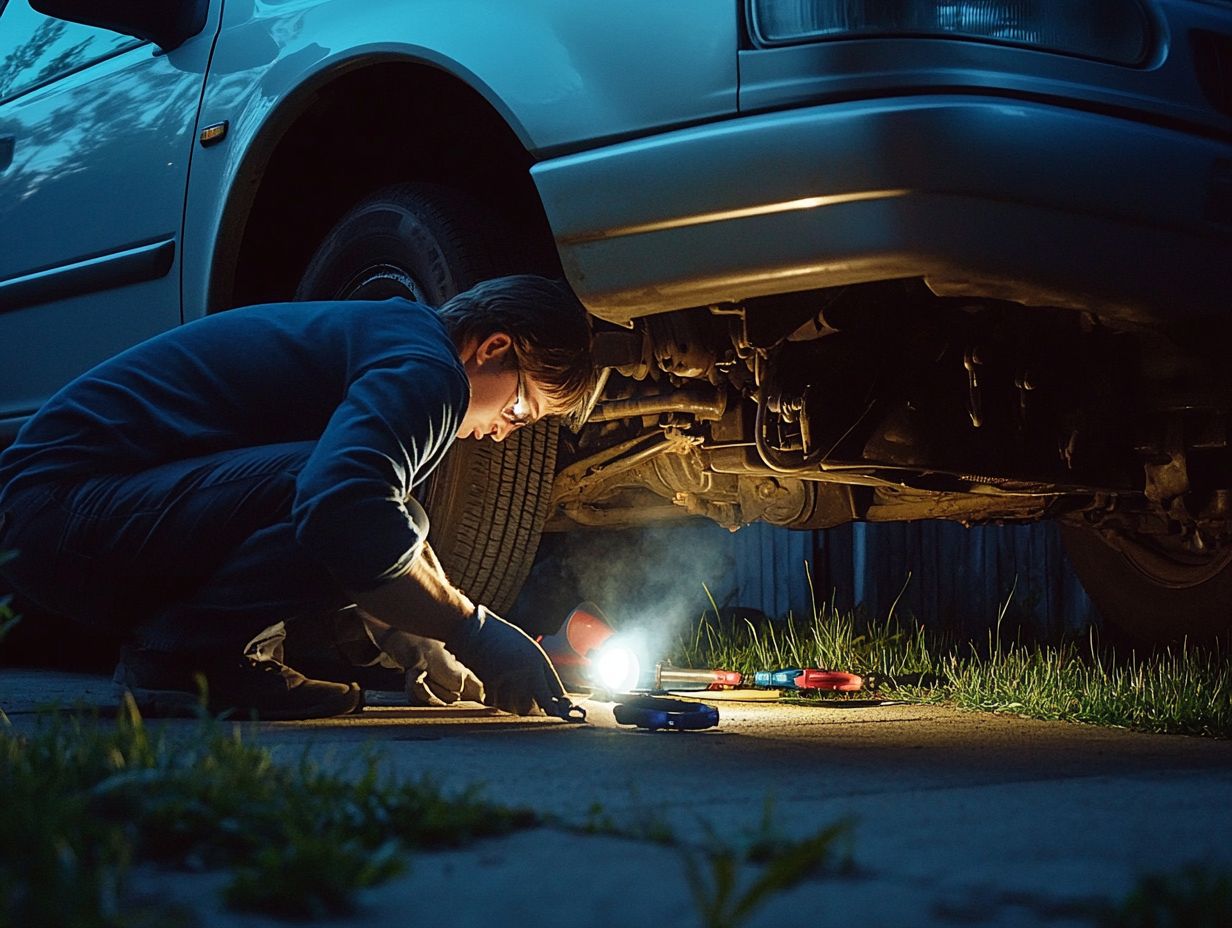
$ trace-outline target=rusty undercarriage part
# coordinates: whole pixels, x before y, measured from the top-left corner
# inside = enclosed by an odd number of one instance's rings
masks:
[[[940,492],[927,492],[903,488],[882,487],[874,491],[872,500],[863,517],[870,522],[904,521],[926,519],[945,519],[957,521],[968,526],[985,523],[1012,522],[1037,519],[1047,516],[1056,504],[1058,496],[1011,497],[995,494]]]
[[[589,422],[603,422],[671,413],[683,413],[693,416],[699,421],[713,421],[722,418],[727,406],[725,390],[692,390],[644,396],[628,399],[607,401],[595,408],[589,415]]]
[[[1212,341],[1116,319],[1113,326],[1086,313],[970,297],[940,298],[919,281],[893,281],[759,299],[644,318],[634,329],[596,333],[596,350],[606,374],[553,491],[557,523],[621,525],[696,513],[732,527],[758,519],[795,528],[835,524],[847,520],[955,519],[966,523],[1030,520],[1083,511],[1088,523],[1108,522],[1123,529],[1185,536],[1195,548],[1232,537],[1232,464],[1227,425],[1232,406],[1232,376]]]
[[[715,469],[711,453],[698,438],[670,428],[662,437],[639,437],[622,442],[570,465],[559,475],[553,491],[553,503],[568,520],[587,525],[632,525],[689,515],[702,515],[731,528],[757,520],[794,528],[816,528],[839,524],[858,517],[857,504],[849,487],[821,485],[764,473],[728,473]]]

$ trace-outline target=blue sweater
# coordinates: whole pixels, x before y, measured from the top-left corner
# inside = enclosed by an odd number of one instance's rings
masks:
[[[455,437],[470,400],[468,380],[451,339],[432,309],[398,298],[388,300],[276,304],[246,307],[199,319],[143,342],[87,372],[54,395],[20,432],[14,445],[0,455],[0,507],[11,492],[38,484],[71,485],[90,477],[134,472],[157,465],[231,449],[292,441],[314,441],[315,449],[299,475],[292,515],[299,543],[350,589],[368,589],[401,573],[422,540],[406,507],[413,488],[438,464]]]

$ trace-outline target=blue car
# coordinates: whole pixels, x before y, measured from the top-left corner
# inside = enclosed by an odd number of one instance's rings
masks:
[[[8,440],[47,396],[85,368],[156,332],[233,306],[282,299],[406,296],[434,303],[480,279],[518,270],[564,276],[594,316],[601,387],[576,421],[524,430],[500,447],[461,441],[426,493],[443,559],[462,587],[500,610],[513,601],[544,530],[624,526],[700,514],[732,527],[759,519],[799,530],[866,521],[944,518],[976,523],[1059,519],[1074,563],[1104,616],[1141,641],[1216,634],[1232,625],[1232,363],[1232,4],[1226,0],[448,0],[94,0],[0,0],[0,438]]]

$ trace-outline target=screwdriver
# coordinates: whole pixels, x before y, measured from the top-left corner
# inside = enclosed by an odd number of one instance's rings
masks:
[[[806,689],[823,689],[848,692],[861,690],[864,682],[861,676],[845,672],[825,670],[814,668],[786,668],[773,671],[759,671],[754,674],[754,685],[760,687]]]

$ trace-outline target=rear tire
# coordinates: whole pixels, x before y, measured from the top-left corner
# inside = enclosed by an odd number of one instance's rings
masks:
[[[1062,538],[1073,567],[1116,640],[1145,647],[1176,643],[1186,639],[1192,643],[1209,643],[1217,638],[1227,641],[1232,630],[1232,549],[1205,557],[1187,555],[1179,549],[1173,551],[1147,537],[1112,531],[1102,532],[1076,525],[1061,525]]]
[[[516,239],[490,211],[455,189],[429,184],[403,184],[383,189],[365,199],[341,219],[314,254],[296,293],[296,299],[384,299],[399,295],[434,307],[483,280],[520,271]],[[530,569],[547,514],[557,449],[557,425],[545,422],[515,431],[503,442],[457,440],[419,496],[431,520],[431,543],[448,575],[469,597],[505,613],[512,605]]]

